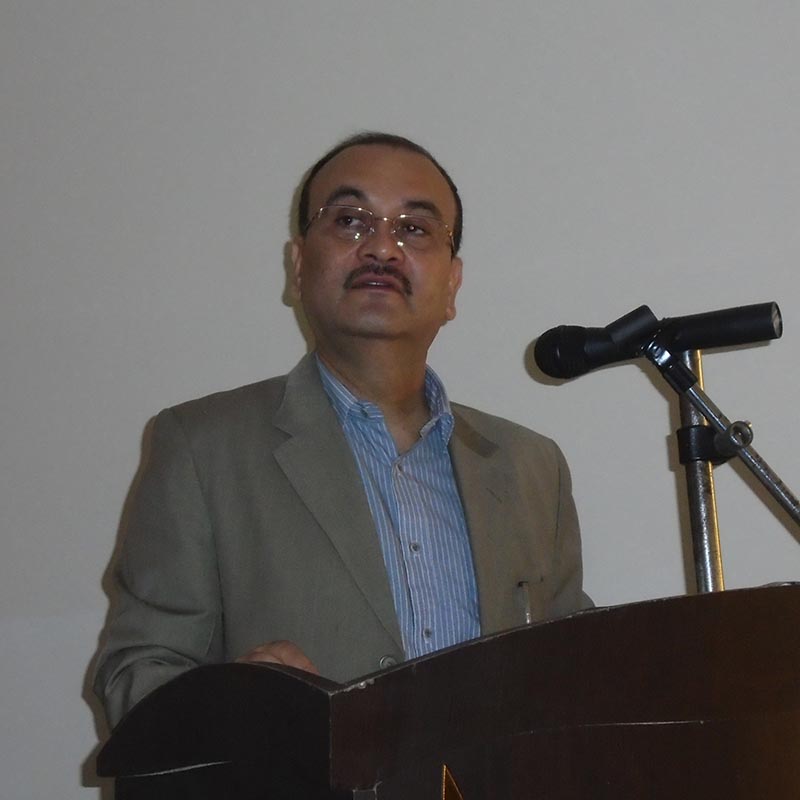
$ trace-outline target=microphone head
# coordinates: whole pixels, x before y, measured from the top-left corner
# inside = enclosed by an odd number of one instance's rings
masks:
[[[550,377],[561,379],[574,378],[589,372],[592,366],[586,356],[585,349],[587,334],[587,329],[579,326],[572,326],[562,325],[545,332],[537,339],[534,350],[534,359],[540,370]]]

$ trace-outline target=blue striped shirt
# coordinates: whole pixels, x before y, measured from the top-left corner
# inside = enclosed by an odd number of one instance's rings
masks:
[[[448,447],[454,421],[443,385],[432,369],[426,368],[425,393],[431,417],[420,432],[420,438],[408,452],[399,455],[380,408],[374,403],[357,399],[317,358],[321,379],[340,421],[359,468],[384,558],[407,658],[417,657],[480,635],[477,589],[466,521],[454,475]]]

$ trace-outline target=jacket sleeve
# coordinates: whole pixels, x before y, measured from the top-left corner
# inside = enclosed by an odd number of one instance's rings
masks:
[[[113,570],[110,612],[96,667],[94,689],[104,705],[109,723],[113,726],[136,702],[169,679],[200,664],[222,660],[222,614],[214,537],[198,471],[187,437],[173,411],[165,410],[156,417],[142,467],[123,517],[121,548]]]
[[[593,607],[592,599],[582,590],[583,577],[581,540],[577,513],[572,493],[571,477],[567,463],[560,449],[556,445],[558,469],[558,499],[557,528],[553,558],[553,574],[557,577],[549,613],[552,618],[563,616],[579,610]]]

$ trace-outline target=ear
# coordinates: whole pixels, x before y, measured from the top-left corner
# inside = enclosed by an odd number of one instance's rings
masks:
[[[297,236],[292,240],[291,247],[292,277],[291,288],[291,296],[294,301],[300,301],[301,297],[301,283],[303,259],[303,251],[304,241],[301,236]]]
[[[455,318],[456,314],[455,299],[462,282],[462,269],[463,265],[462,260],[458,257],[454,256],[451,260],[451,271],[448,283],[448,299],[445,314],[446,320],[449,321]]]

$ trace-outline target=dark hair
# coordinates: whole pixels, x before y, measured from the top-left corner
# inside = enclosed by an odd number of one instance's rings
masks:
[[[314,178],[323,166],[344,150],[354,146],[371,145],[383,145],[413,152],[424,156],[435,166],[447,183],[454,197],[456,208],[456,213],[453,230],[453,252],[458,252],[461,243],[463,224],[463,209],[457,187],[446,171],[432,155],[429,151],[407,138],[393,134],[369,131],[360,133],[347,138],[335,146],[321,157],[309,170],[303,182],[299,196],[297,214],[299,232],[304,233],[309,221],[309,202],[310,186]]]

